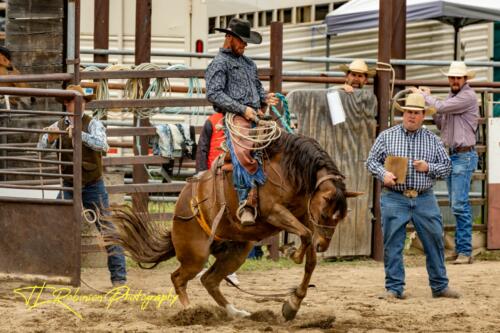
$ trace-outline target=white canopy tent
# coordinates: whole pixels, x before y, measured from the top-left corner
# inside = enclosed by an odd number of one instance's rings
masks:
[[[455,29],[455,50],[457,49],[458,39],[458,32],[461,27],[472,24],[493,21],[500,21],[500,0],[494,0],[407,0],[407,14],[406,18],[407,22],[432,19],[437,20],[452,25]],[[337,9],[329,13],[325,20],[327,27],[327,35],[334,35],[339,33],[371,28],[378,26],[379,10],[379,0],[352,0]]]

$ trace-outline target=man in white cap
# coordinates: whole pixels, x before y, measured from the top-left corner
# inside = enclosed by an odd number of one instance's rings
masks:
[[[354,59],[348,66],[345,64],[338,66],[345,74],[345,83],[343,87],[346,93],[352,93],[356,87],[356,89],[361,89],[368,82],[368,78],[375,76],[375,70],[368,67],[364,60],[360,59]]]
[[[472,264],[472,210],[469,200],[469,194],[472,175],[477,167],[478,157],[475,147],[479,114],[476,94],[466,81],[474,77],[474,72],[468,70],[464,62],[455,61],[450,64],[448,72],[443,72],[448,78],[451,91],[444,102],[431,95],[430,89],[424,87],[412,88],[412,91],[422,93],[427,104],[435,108],[437,113],[433,118],[441,132],[441,136],[444,143],[448,148],[452,164],[452,173],[447,179],[447,184],[452,212],[456,219],[455,248],[454,264]]]
[[[441,214],[432,188],[437,178],[445,178],[450,174],[451,168],[450,160],[440,139],[428,129],[421,127],[425,116],[431,114],[433,110],[425,107],[425,101],[421,94],[409,94],[404,107],[398,107],[403,113],[403,123],[381,132],[370,151],[366,164],[367,169],[385,185],[380,198],[382,225],[384,243],[385,292],[379,298],[388,299],[404,299],[405,277],[403,259],[403,252],[406,235],[406,226],[411,219],[423,245],[426,256],[426,265],[433,297],[459,298],[460,294],[449,288],[444,258],[443,229]],[[397,170],[389,171],[387,164],[388,157],[399,159],[407,170],[406,176],[397,179],[395,175]]]

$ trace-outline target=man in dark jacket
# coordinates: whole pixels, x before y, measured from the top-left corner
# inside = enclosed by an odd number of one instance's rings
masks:
[[[243,138],[249,134],[251,129],[258,120],[258,116],[267,105],[276,105],[278,100],[273,93],[266,94],[257,74],[257,68],[254,62],[243,54],[248,43],[259,44],[263,41],[260,34],[252,30],[249,21],[233,18],[226,29],[219,28],[215,29],[226,33],[224,44],[217,55],[207,68],[205,77],[207,90],[207,99],[213,103],[215,111],[225,114],[230,113],[235,114],[234,125],[239,127],[242,137],[234,136],[230,143],[230,148],[236,157],[232,159],[233,165],[233,179],[240,201],[239,217],[242,225],[250,225],[255,223],[257,196],[256,185],[265,183],[265,178],[262,168],[257,160],[252,155],[252,141]]]

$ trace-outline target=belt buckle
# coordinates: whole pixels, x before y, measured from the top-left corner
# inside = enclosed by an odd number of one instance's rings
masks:
[[[409,198],[416,198],[418,195],[418,191],[417,191],[413,189],[407,189],[403,191],[403,195]]]

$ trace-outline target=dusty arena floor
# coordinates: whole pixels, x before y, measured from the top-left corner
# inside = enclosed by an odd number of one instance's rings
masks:
[[[1,332],[182,332],[296,332],[300,331],[315,332],[500,332],[500,261],[477,261],[473,265],[457,266],[447,265],[452,286],[464,294],[460,300],[432,299],[428,285],[423,257],[412,257],[407,260],[407,300],[382,301],[376,297],[383,289],[383,265],[369,260],[322,264],[316,269],[312,282],[317,287],[310,290],[295,320],[285,323],[281,317],[281,303],[275,299],[250,296],[224,284],[223,291],[237,307],[254,313],[250,319],[230,319],[215,305],[198,280],[192,281],[189,286],[192,308],[183,311],[177,301],[170,307],[171,298],[168,294],[171,287],[169,274],[172,270],[172,264],[149,272],[135,268],[129,268],[129,300],[117,299],[113,302],[108,299],[99,299],[97,293],[83,284],[79,291],[71,290],[74,299],[62,299],[58,301],[48,292],[43,292],[37,302],[34,292],[27,306],[22,296],[29,298],[29,285],[17,283],[0,283]],[[243,288],[264,293],[272,293],[297,284],[302,275],[302,268],[298,266],[291,268],[274,268],[263,271],[244,271],[238,273]],[[91,286],[103,290],[110,290],[107,269],[85,269],[81,278]],[[145,309],[141,309],[141,294],[165,294],[161,306],[157,308],[159,298],[152,298]]]

